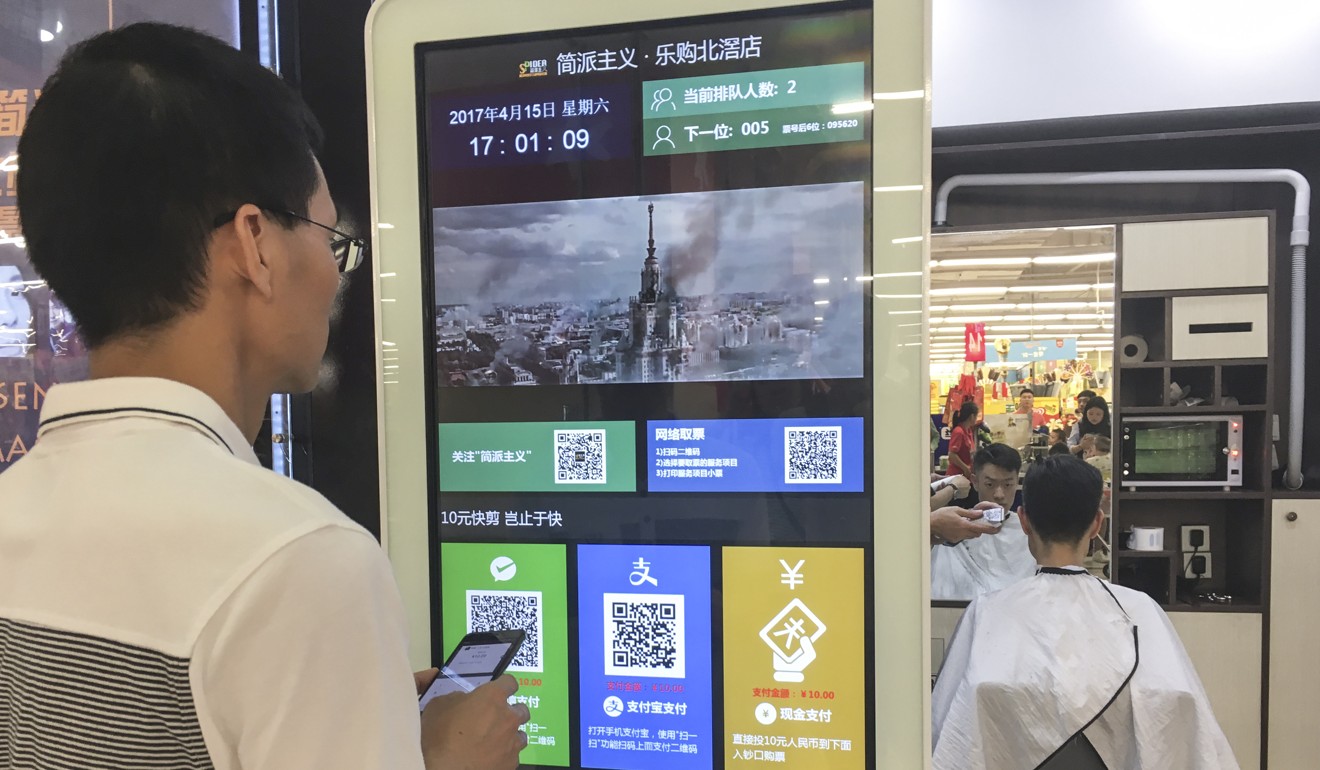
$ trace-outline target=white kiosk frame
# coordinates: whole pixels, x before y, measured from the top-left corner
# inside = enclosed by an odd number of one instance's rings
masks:
[[[877,767],[907,770],[930,763],[929,518],[920,514],[927,509],[928,365],[924,320],[927,314],[930,159],[930,0],[874,0],[873,244],[874,478],[875,755]],[[431,666],[426,413],[422,253],[419,195],[415,45],[424,42],[490,37],[619,24],[675,20],[721,13],[829,5],[821,0],[669,0],[661,5],[580,0],[485,0],[478,2],[423,0],[377,0],[366,24],[368,123],[376,311],[381,532],[406,604],[411,636],[410,654],[415,669]]]

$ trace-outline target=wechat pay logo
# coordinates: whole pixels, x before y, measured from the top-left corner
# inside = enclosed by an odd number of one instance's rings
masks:
[[[505,582],[513,579],[517,572],[517,565],[512,559],[506,556],[499,556],[492,561],[490,567],[490,571],[493,577],[496,582]]]

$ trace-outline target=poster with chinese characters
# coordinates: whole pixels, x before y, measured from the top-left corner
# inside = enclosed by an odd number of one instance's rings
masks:
[[[582,766],[615,770],[704,770],[713,767],[710,552],[707,546],[580,545],[578,549],[580,721]]]
[[[860,769],[866,765],[866,708],[864,582],[863,550],[846,548],[732,547],[723,551],[725,767],[734,768],[772,763],[798,768]]]
[[[563,767],[570,764],[568,642],[566,548],[559,545],[442,543],[441,549],[441,594],[444,644],[449,651],[470,631],[525,630],[526,639],[507,670],[521,685],[515,700],[528,706],[532,718],[526,727],[528,746],[521,755],[524,764]]]

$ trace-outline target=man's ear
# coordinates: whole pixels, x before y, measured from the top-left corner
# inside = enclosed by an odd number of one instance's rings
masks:
[[[1096,537],[1103,527],[1105,516],[1103,509],[1097,510],[1095,518],[1089,530],[1088,542],[1092,539]]]
[[[222,228],[232,228],[228,236],[229,248],[224,252],[228,260],[224,266],[268,300],[273,294],[273,285],[270,265],[267,255],[274,247],[274,231],[276,226],[261,209],[252,204],[246,204],[239,208],[232,222]]]
[[[1029,537],[1032,535],[1032,528],[1027,513],[1025,504],[1019,508],[1018,513],[1021,526],[1025,534]]]

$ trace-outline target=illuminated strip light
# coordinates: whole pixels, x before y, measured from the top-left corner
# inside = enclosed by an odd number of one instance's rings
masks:
[[[832,105],[831,112],[835,115],[854,114],[872,111],[875,108],[873,102],[867,101],[859,101]]]
[[[392,224],[388,223],[378,223],[377,226],[378,229],[393,229],[396,227]]]
[[[862,276],[857,279],[860,281],[875,279],[900,278],[909,277],[920,277],[924,274],[920,271],[913,271],[909,272],[879,273],[868,276]]]
[[[1111,252],[1098,254],[1076,255],[1044,256],[1033,258],[1033,264],[1084,264],[1108,262],[1114,262],[1117,254]]]
[[[888,92],[879,92],[873,93],[873,99],[885,101],[892,100],[897,100],[920,99],[925,97],[925,93],[924,89],[915,89],[915,90]]]
[[[930,295],[935,296],[980,295],[996,295],[1003,294],[1008,292],[1008,287],[977,287],[973,288],[948,288],[930,289]]]
[[[831,283],[829,277],[818,277],[813,280],[814,284],[822,285]]]
[[[920,184],[902,185],[878,186],[873,188],[873,192],[919,192],[925,189],[924,185]]]
[[[939,268],[943,269],[952,268],[989,266],[1025,266],[1031,264],[1032,259],[1028,257],[1019,258],[1003,257],[994,258],[967,258],[936,260],[931,261],[932,268]]]
[[[1051,265],[1105,263],[1115,261],[1116,254],[1111,253],[1098,254],[1048,256],[1040,257],[1004,257],[960,258],[937,260],[932,260],[931,264],[933,268],[950,269],[985,266],[1006,266]]]

